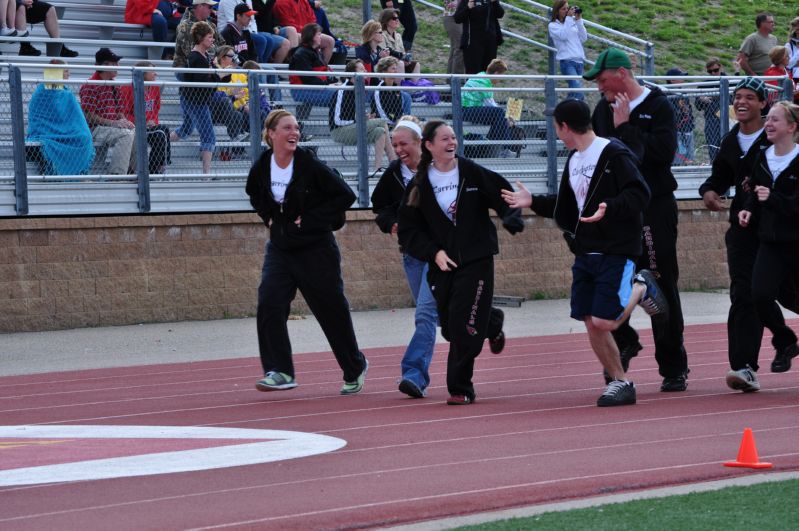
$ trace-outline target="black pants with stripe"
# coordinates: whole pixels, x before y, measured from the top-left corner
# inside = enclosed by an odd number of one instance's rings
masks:
[[[447,387],[450,395],[464,395],[473,400],[475,395],[472,379],[475,359],[481,352],[485,338],[498,335],[502,327],[501,313],[491,307],[494,284],[494,269],[493,256],[467,264],[462,264],[452,271],[444,272],[432,263],[428,273],[428,281],[436,302],[442,334],[450,343],[447,365]]]

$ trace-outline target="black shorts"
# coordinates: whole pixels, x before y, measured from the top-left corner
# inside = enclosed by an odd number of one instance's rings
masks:
[[[625,256],[615,255],[590,254],[577,256],[572,269],[573,275],[571,298],[571,317],[581,321],[588,316],[609,320],[616,320],[621,316],[631,296],[633,275],[635,274],[635,264]]]
[[[27,9],[26,18],[27,23],[32,24],[42,23],[45,19],[47,13],[52,6],[51,4],[43,1],[34,0],[32,5]],[[23,4],[18,0],[16,2],[18,7]]]

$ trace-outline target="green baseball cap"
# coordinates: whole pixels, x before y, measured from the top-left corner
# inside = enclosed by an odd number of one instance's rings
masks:
[[[583,75],[583,78],[590,81],[595,79],[603,70],[610,69],[614,69],[623,67],[628,69],[632,68],[630,60],[626,53],[616,48],[611,47],[601,53],[591,69]]]

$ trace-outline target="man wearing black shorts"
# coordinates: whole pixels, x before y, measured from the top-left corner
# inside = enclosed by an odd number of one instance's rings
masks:
[[[17,36],[21,37],[25,37],[30,34],[26,24],[32,24],[43,23],[50,38],[60,38],[60,30],[57,15],[53,6],[47,2],[36,0],[16,0],[17,7],[16,20]],[[41,51],[32,46],[30,43],[24,42],[20,45],[19,55],[30,56],[37,56],[41,55]],[[60,57],[75,57],[79,54],[63,45],[60,52]]]
[[[667,315],[668,307],[653,276],[647,269],[635,274],[635,260],[641,253],[642,212],[649,201],[649,189],[637,167],[635,155],[618,140],[598,137],[591,129],[591,111],[581,100],[565,100],[556,107],[553,113],[557,135],[571,152],[565,166],[557,196],[534,196],[518,181],[516,192],[502,191],[503,197],[514,208],[529,206],[539,215],[552,218],[562,230],[575,259],[572,269],[571,317],[585,323],[592,348],[610,379],[605,390],[596,403],[601,407],[627,405],[636,403],[636,390],[633,382],[628,380],[612,332],[628,319],[636,304],[640,304],[649,315]]]

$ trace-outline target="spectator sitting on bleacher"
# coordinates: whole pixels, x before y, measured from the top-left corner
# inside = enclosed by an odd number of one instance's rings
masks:
[[[276,0],[272,11],[275,19],[282,26],[292,26],[301,34],[304,27],[308,24],[312,23],[317,24],[316,16],[308,0]],[[323,34],[320,26],[320,40],[318,48],[325,64],[329,64],[331,58],[334,51],[335,41],[333,37]]]
[[[43,23],[46,31],[49,37],[56,39],[60,37],[60,29],[56,11],[52,5],[46,2],[38,0],[16,0],[16,17],[15,24],[17,37],[25,37],[29,35],[29,31],[27,27],[28,23],[32,24]],[[20,44],[19,55],[24,56],[38,56],[42,53],[29,43],[24,42]],[[75,57],[79,54],[62,44],[60,56],[65,57]]]
[[[214,0],[194,0],[191,8],[186,10],[181,21],[176,30],[176,35],[175,52],[173,62],[173,67],[180,68],[186,67],[188,62],[187,58],[193,49],[194,45],[191,34],[192,28],[195,23],[202,21],[207,23],[211,27],[214,37],[214,41],[208,53],[214,54],[216,47],[224,45],[224,41],[213,23],[208,20],[212,11],[212,7],[218,3]],[[177,79],[181,79],[182,74],[176,74]]]
[[[124,22],[132,24],[141,24],[151,28],[153,40],[159,42],[166,42],[168,38],[168,30],[175,30],[180,22],[182,14],[185,9],[177,2],[166,0],[126,0]],[[172,58],[174,51],[170,48],[164,48],[161,59]]]
[[[299,85],[325,86],[338,83],[337,79],[329,75],[330,69],[319,51],[322,35],[320,26],[315,23],[309,23],[301,30],[301,45],[292,51],[288,70],[297,71],[315,71],[321,73],[317,75],[289,75],[290,84]],[[309,116],[312,106],[328,106],[334,94],[332,90],[291,89],[291,95],[294,100],[301,103],[295,114],[299,120],[305,120]]]
[[[362,26],[361,35],[362,44],[355,48],[355,52],[356,58],[362,60],[367,72],[374,72],[377,64],[381,58],[390,56],[390,50],[384,47],[383,31],[379,22],[374,20],[369,20]],[[378,80],[374,78],[369,80],[369,84],[377,84]]]
[[[0,36],[16,36],[17,32],[15,28],[16,10],[16,5],[15,0],[0,0]]]
[[[464,89],[473,88],[480,88],[485,90],[478,91],[462,90],[463,121],[491,126],[486,137],[490,140],[510,140],[510,130],[508,122],[505,116],[505,109],[494,100],[492,90],[493,86],[491,78],[482,76],[489,75],[497,75],[506,74],[508,67],[502,59],[494,59],[489,64],[485,72],[480,72],[477,77],[468,79],[464,85]],[[500,156],[504,158],[517,156],[509,149],[501,149]]]
[[[290,42],[282,36],[271,33],[262,33],[258,31],[257,26],[253,18],[257,13],[249,3],[242,3],[237,0],[220,0],[217,13],[218,26],[225,41],[232,46],[242,61],[251,60],[262,63],[283,63],[290,49]]]
[[[414,40],[418,27],[412,0],[398,0],[395,2],[392,0],[380,0],[381,7],[384,9],[398,9],[400,21],[403,27],[403,31],[402,38],[405,50],[411,52]]]
[[[248,123],[243,114],[235,110],[231,97],[222,87],[218,87],[213,93],[210,103],[209,102],[213,124],[224,125],[231,140],[240,142],[245,137],[248,130]],[[239,68],[238,58],[231,46],[224,45],[216,49],[215,62],[217,68],[225,70]],[[232,74],[223,72],[217,74],[221,83],[230,83]]]
[[[411,114],[412,99],[409,93],[401,90],[375,90],[372,94],[372,111],[376,116],[385,120],[392,128],[401,116]],[[400,74],[397,77],[391,76],[379,79],[378,87],[386,87],[397,86],[399,79],[401,79],[400,69],[399,65],[402,63],[394,57],[391,56],[380,59],[375,70],[379,73]]]
[[[230,94],[233,99],[233,105],[235,110],[243,114],[243,115],[248,124],[249,104],[250,96],[248,87],[224,88],[224,90]],[[264,93],[259,89],[258,99],[262,122],[272,110],[269,101]],[[248,82],[248,78],[247,74],[241,73],[233,73],[230,78],[230,83],[242,83],[246,85]],[[261,70],[260,65],[254,61],[245,61],[241,68],[252,70]]]
[[[395,9],[385,9],[379,13],[379,19],[383,32],[383,38],[385,45],[389,50],[391,55],[399,60],[400,64],[400,70],[409,73],[420,73],[420,63],[417,61],[413,61],[411,55],[405,51],[402,37],[397,30],[400,24],[399,10]]]
[[[273,14],[273,8],[276,0],[252,0],[252,7],[257,13],[254,18],[259,32],[274,34],[286,38],[289,42],[289,49],[293,49],[299,45],[299,34],[297,29],[292,26],[280,26],[275,20]]]
[[[92,135],[78,101],[72,92],[61,83],[44,83],[37,86],[28,104],[28,127],[26,142],[39,142],[43,174],[70,175],[85,174],[90,167],[95,154],[92,142]],[[47,68],[44,72],[45,80],[68,79],[69,69]],[[65,64],[63,60],[53,59],[49,64]]]
[[[332,139],[338,143],[348,145],[357,145],[358,140],[356,120],[355,95],[353,90],[339,90],[331,101],[329,111],[329,124]],[[375,146],[375,172],[381,168],[384,152],[390,161],[397,158],[389,139],[388,125],[386,121],[371,114],[366,114],[366,128],[367,142]],[[358,58],[347,63],[345,72],[366,72],[363,62]],[[341,87],[352,86],[351,78],[346,78]]]
[[[80,87],[79,93],[82,107],[95,144],[106,146],[113,151],[108,168],[108,174],[125,174],[130,172],[134,162],[132,156],[134,141],[134,124],[127,119],[120,104],[121,100],[117,86],[110,84],[86,84]],[[109,48],[101,48],[95,53],[96,65],[101,66],[117,66],[121,57],[112,52]],[[112,81],[117,77],[117,70],[98,70],[88,80]]]
[[[172,141],[181,140],[187,137],[197,128],[200,138],[200,153],[202,164],[202,171],[205,175],[210,173],[211,160],[216,141],[211,114],[210,105],[215,89],[211,87],[193,87],[185,85],[180,87],[181,103],[184,121],[182,125],[170,135]],[[215,59],[213,67],[208,55],[214,45],[215,31],[211,24],[204,21],[198,21],[191,27],[191,37],[195,44],[187,58],[189,68],[207,69],[207,72],[191,72],[183,75],[186,82],[212,83],[220,81],[219,76],[211,69],[217,66]]]
[[[165,165],[171,162],[171,154],[170,131],[168,127],[159,123],[159,114],[161,106],[161,93],[159,85],[144,86],[144,105],[147,134],[147,141],[150,148],[148,168],[150,174],[163,174]],[[123,111],[130,122],[135,124],[134,107],[134,95],[132,85],[125,85],[119,88]],[[154,82],[157,76],[155,70],[147,70],[143,76],[145,82]],[[143,68],[151,68],[155,65],[148,61],[140,61],[133,66]]]

